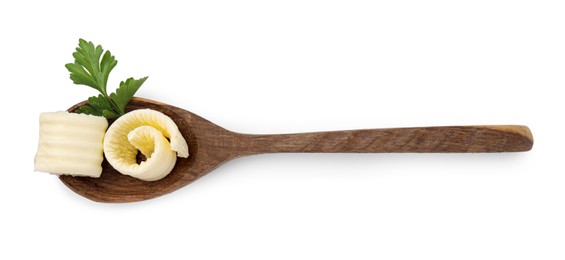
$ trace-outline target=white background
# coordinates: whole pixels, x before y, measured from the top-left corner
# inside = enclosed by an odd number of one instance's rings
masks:
[[[565,70],[565,3],[561,1],[309,1],[209,1],[3,1],[0,5],[0,63],[2,102],[2,167],[0,222],[0,259],[171,259],[565,259],[565,186],[563,125]],[[137,95],[183,107],[231,130],[250,133],[277,133],[406,126],[495,124],[527,124],[533,131],[536,144],[530,153],[507,154],[277,154],[236,159],[185,188],[161,198],[134,204],[104,204],[92,202],[71,192],[55,176],[32,171],[37,141],[39,112],[63,110],[97,92],[87,87],[73,85],[63,64],[73,61],[71,54],[81,37],[110,49],[119,61],[110,78],[109,87],[112,92],[119,81],[129,77],[150,76]]]

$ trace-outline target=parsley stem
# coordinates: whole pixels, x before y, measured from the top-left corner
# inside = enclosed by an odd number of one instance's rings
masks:
[[[118,106],[113,99],[110,98],[106,93],[102,93],[103,95],[109,102],[112,107],[112,111],[113,109],[115,113],[119,115],[123,115],[124,113],[124,111],[121,111]]]

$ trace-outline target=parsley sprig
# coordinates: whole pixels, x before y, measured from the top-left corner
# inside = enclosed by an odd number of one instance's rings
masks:
[[[70,73],[70,78],[76,85],[85,85],[93,88],[99,91],[99,95],[88,98],[88,105],[82,106],[75,112],[99,116],[103,116],[109,119],[114,119],[125,114],[125,108],[131,99],[148,77],[144,77],[139,79],[129,78],[121,82],[115,93],[107,94],[107,83],[109,75],[113,68],[117,65],[117,61],[110,51],[104,51],[101,45],[95,46],[92,42],[88,42],[79,38],[79,45],[73,55],[75,59],[74,63],[68,63],[65,66]]]

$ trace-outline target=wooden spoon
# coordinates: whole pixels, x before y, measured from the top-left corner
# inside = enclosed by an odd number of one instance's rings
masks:
[[[168,176],[158,181],[150,182],[144,181],[118,173],[104,160],[103,165],[103,172],[100,178],[76,177],[61,175],[59,179],[73,191],[89,199],[100,202],[132,202],[150,199],[172,192],[194,181],[224,163],[237,157],[265,153],[291,152],[326,153],[438,153],[516,152],[531,150],[533,143],[533,137],[528,127],[513,125],[467,126],[399,128],[355,130],[291,134],[255,135],[236,133],[220,127],[193,113],[173,106],[142,98],[133,98],[128,107],[129,111],[142,108],[149,108],[160,111],[172,118],[188,142],[190,155],[188,159],[178,158],[176,166]],[[72,112],[87,102],[84,101],[68,109]]]

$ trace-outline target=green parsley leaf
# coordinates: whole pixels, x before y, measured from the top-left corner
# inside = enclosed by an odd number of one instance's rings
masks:
[[[111,55],[110,51],[104,52],[103,48],[99,45],[95,47],[92,42],[88,42],[82,39],[79,39],[79,46],[73,54],[75,61],[74,63],[70,63],[65,65],[67,69],[71,72],[70,77],[72,81],[76,84],[89,86],[99,91],[105,96],[107,96],[106,87],[109,75],[112,69],[117,65],[117,61],[114,56]],[[102,52],[104,54],[101,59]]]
[[[86,105],[85,105],[78,108],[75,113],[84,114],[99,116],[102,116],[102,113],[90,106]]]
[[[123,114],[125,113],[125,108],[131,99],[135,94],[148,77],[145,77],[140,79],[129,78],[124,82],[123,80],[120,84],[120,87],[115,91],[117,92],[110,95],[111,100],[116,104],[120,113]]]
[[[119,87],[115,93],[107,94],[107,82],[111,71],[117,65],[117,61],[110,51],[105,51],[100,44],[96,46],[91,42],[79,38],[79,45],[73,55],[75,62],[64,65],[70,73],[70,78],[76,85],[85,85],[93,88],[99,91],[100,95],[88,98],[88,104],[77,109],[76,113],[81,113],[99,116],[103,116],[109,119],[114,119],[125,114],[125,108],[134,95],[148,77],[139,79],[129,78],[125,81],[121,82]]]
[[[109,119],[114,119],[120,116],[113,112],[112,107],[107,99],[101,94],[99,95],[88,98],[88,105],[82,106],[76,112],[80,113],[98,116],[103,116]]]

